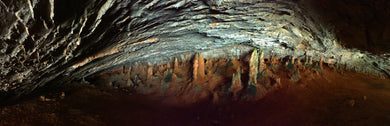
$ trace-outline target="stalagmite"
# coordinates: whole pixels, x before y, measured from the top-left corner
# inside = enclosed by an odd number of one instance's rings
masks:
[[[294,60],[294,56],[291,60],[290,58],[290,61],[287,61],[285,65],[287,67],[285,68],[291,71],[294,71],[295,69]]]
[[[198,68],[198,55],[195,55],[193,62],[193,81],[196,81],[197,80]]]
[[[312,57],[310,57],[309,64],[310,65],[314,64],[313,63]]]
[[[261,51],[260,60],[259,71],[257,72],[262,72],[265,68],[264,54],[264,51]]]
[[[130,65],[129,68],[127,75],[128,78],[131,79],[131,75],[132,67]]]
[[[167,63],[167,64],[166,68],[169,69],[171,69],[171,63]]]
[[[308,68],[310,65],[309,61],[309,57],[307,56],[306,55],[305,63],[305,67],[303,68]]]
[[[203,55],[197,54],[199,55],[198,58],[198,75],[200,78],[204,78],[205,77],[205,73],[204,60],[202,56]]]
[[[153,76],[153,66],[148,66],[147,75],[147,84],[151,84]]]
[[[158,71],[163,71],[167,68],[163,66],[165,65],[158,65]]]
[[[179,70],[179,66],[177,57],[175,57],[174,60],[174,71],[176,74]]]
[[[242,87],[241,72],[241,68],[240,68],[235,72],[237,73],[233,73],[232,84],[230,90],[233,94],[233,98],[236,99],[237,97],[237,95],[238,91],[242,90],[243,86]]]
[[[294,64],[295,60],[295,56],[292,56],[291,63]]]
[[[122,79],[123,80],[127,82],[130,78],[129,77],[128,73],[129,73],[131,72],[127,71],[126,66],[122,66],[122,73],[120,74]]]
[[[249,78],[248,85],[255,85],[257,84],[257,80],[258,66],[258,62],[259,62],[258,58],[259,58],[258,54],[257,49],[254,49],[254,50],[251,55],[249,63]]]

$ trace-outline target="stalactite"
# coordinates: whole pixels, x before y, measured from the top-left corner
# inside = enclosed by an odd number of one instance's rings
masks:
[[[279,70],[279,60],[278,59],[274,57],[275,58],[272,58],[271,64],[272,68],[271,68],[274,72]]]

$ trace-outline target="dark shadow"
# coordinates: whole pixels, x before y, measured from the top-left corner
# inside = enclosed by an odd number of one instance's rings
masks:
[[[390,21],[390,7],[389,9],[390,1],[388,0],[374,0],[376,1],[368,0],[308,0],[310,7],[314,9],[316,13],[320,16],[324,24],[327,25],[334,26],[337,38],[341,43],[344,46],[348,48],[356,48],[363,51],[368,51],[375,54],[381,54],[390,52],[390,25],[388,24]]]

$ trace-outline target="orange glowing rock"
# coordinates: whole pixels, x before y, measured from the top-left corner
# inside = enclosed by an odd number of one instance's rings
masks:
[[[177,57],[175,57],[174,60],[174,73],[177,73],[179,70],[179,66]]]
[[[198,68],[198,56],[200,56],[196,54],[194,59],[193,62],[193,81],[196,81],[197,80]]]
[[[202,56],[203,55],[197,54],[199,55],[198,60],[198,73],[199,77],[204,78],[205,76],[204,64],[204,60]]]
[[[264,55],[264,51],[261,51],[260,57],[259,61],[260,59],[260,63],[258,72],[261,72],[265,69],[266,65],[265,67]]]
[[[258,61],[259,61],[258,58],[259,58],[257,49],[254,49],[254,50],[251,55],[249,63],[249,78],[248,85],[255,85],[257,84],[257,80],[258,66],[259,66]]]

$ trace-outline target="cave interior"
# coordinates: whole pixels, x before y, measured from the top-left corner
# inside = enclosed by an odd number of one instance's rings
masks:
[[[390,120],[390,14],[390,1],[386,0],[229,0],[24,0],[0,0],[0,125],[176,125],[187,125],[194,126],[203,125],[329,125],[390,125]]]

